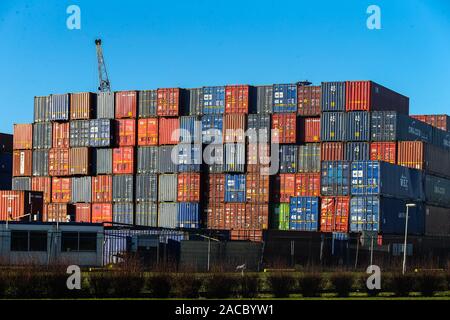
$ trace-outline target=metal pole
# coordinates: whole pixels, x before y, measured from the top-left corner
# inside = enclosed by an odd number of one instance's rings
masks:
[[[408,227],[409,211],[409,207],[407,204],[406,208],[405,227],[404,245],[403,250],[403,264],[402,273],[404,276],[406,269],[406,255],[407,237]]]
[[[370,265],[373,265],[373,258],[374,242],[374,238],[372,234],[371,236],[371,252]]]
[[[210,257],[211,245],[211,241],[208,237],[208,250],[207,265],[207,270],[209,273],[210,269]]]

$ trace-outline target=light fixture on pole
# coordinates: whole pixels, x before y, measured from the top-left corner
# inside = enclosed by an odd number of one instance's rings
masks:
[[[405,228],[404,245],[403,248],[403,263],[402,274],[405,274],[406,268],[406,256],[407,248],[406,250],[407,242],[408,225],[409,213],[409,208],[416,207],[416,204],[412,203],[407,203],[406,206],[405,226]]]

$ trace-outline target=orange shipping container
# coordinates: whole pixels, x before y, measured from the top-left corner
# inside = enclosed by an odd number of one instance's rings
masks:
[[[178,134],[179,126],[179,118],[159,118],[159,144],[162,145],[169,145],[178,144],[179,138],[179,132]]]
[[[302,122],[302,125],[300,129],[301,130],[302,142],[310,143],[319,142],[320,140],[320,125],[321,121],[320,118],[304,118]]]
[[[388,163],[396,164],[397,156],[397,146],[396,142],[372,142],[370,145],[370,159],[372,160],[390,162]]]
[[[442,114],[440,115],[411,115],[411,117],[418,120],[426,123],[432,126],[445,131],[450,131],[450,117],[447,115]]]
[[[32,180],[32,190],[35,191],[39,191],[43,192],[43,195],[44,203],[50,203],[51,201],[51,186],[52,182],[51,181],[51,177],[33,177]]]
[[[278,142],[282,144],[295,144],[297,141],[297,117],[295,113],[276,113],[272,115],[272,129],[277,130],[271,133],[273,137],[271,141],[276,141],[278,138]]]
[[[225,182],[225,175],[223,174],[209,174],[208,179],[208,184],[207,193],[208,201],[209,203],[218,202],[216,203],[224,202]]]
[[[254,143],[249,143],[247,146],[247,172],[263,174],[267,175],[269,171],[270,161],[270,144]]]
[[[230,85],[225,87],[225,113],[241,113],[248,114],[249,108],[249,85]]]
[[[32,174],[32,150],[14,150],[13,153],[13,175],[14,177],[25,176],[31,176]]]
[[[43,219],[44,222],[68,222],[73,221],[73,219],[75,212],[73,205],[64,203],[51,203],[47,205],[47,207],[46,214]]]
[[[298,102],[298,115],[303,116],[315,116],[320,115],[321,109],[321,86],[299,86],[297,90],[298,96],[297,100]]]
[[[268,204],[246,204],[246,216],[247,214],[245,229],[268,229],[269,213],[269,208]]]
[[[54,149],[50,149],[48,159],[49,157],[49,166],[48,171],[50,176],[66,176],[70,175],[69,160],[69,149],[52,148]]]
[[[92,223],[99,223],[112,222],[112,204],[110,203],[93,203],[92,206],[91,219]],[[106,224],[104,225],[108,225],[110,224]]]
[[[71,200],[71,183],[72,179],[70,178],[61,178],[55,177],[53,178],[52,179],[52,184],[51,188],[52,192],[52,202],[57,203],[69,203]]]
[[[296,192],[295,187],[296,174],[280,174],[275,176],[274,189],[273,193],[275,202],[288,203],[290,202],[290,197],[294,197]]]
[[[320,196],[320,187],[321,173],[299,173],[295,175],[295,196],[303,196],[316,197]]]
[[[70,174],[73,175],[89,175],[90,171],[90,149],[86,147],[82,147],[78,148],[73,148],[69,149],[69,154]]]
[[[321,161],[335,161],[344,160],[344,143],[342,142],[326,142],[321,144]]]
[[[137,108],[137,91],[121,91],[115,93],[115,119],[130,118],[136,118]]]
[[[106,175],[99,175],[101,176],[96,176],[92,177],[92,201],[95,202],[112,202],[112,176]]]
[[[157,90],[157,116],[179,116],[180,102],[181,102],[180,89],[178,88],[165,88]]]
[[[158,118],[148,118],[144,119],[139,119],[138,122],[138,145],[141,146],[154,146],[158,145]]]
[[[230,231],[230,237],[232,241],[243,241],[262,242],[263,240],[263,231],[261,230],[249,230],[235,229]]]
[[[62,123],[54,122],[53,125],[53,148],[69,148],[70,134],[70,123],[68,122]]]
[[[245,203],[225,203],[225,229],[244,229],[246,225],[247,221],[246,216],[246,207]]]
[[[134,147],[123,147],[121,148],[117,148],[113,149],[113,174],[134,174]]]
[[[428,173],[435,174],[441,176],[450,176],[450,152],[437,146],[418,141],[398,141],[398,165],[399,165],[416,169],[424,170]]]
[[[120,146],[135,146],[136,144],[136,120],[134,119],[118,119],[120,120],[116,120],[116,133],[117,145]]]
[[[0,190],[0,221],[21,221],[19,220],[29,221],[31,216],[31,220],[38,218],[40,219],[43,212],[43,196],[41,192],[8,190]]]
[[[223,131],[224,135],[225,143],[245,143],[246,118],[246,114],[225,114],[224,116]]]
[[[320,228],[320,232],[348,232],[349,224],[349,219],[350,197],[323,197],[321,200]]]
[[[177,202],[200,202],[200,186],[201,180],[200,173],[182,173],[177,176],[178,181],[177,188]]]
[[[207,228],[210,229],[226,230],[229,229],[226,225],[225,218],[225,204],[222,202],[209,202],[207,205],[206,209],[207,217]]]
[[[269,180],[270,176],[266,175],[261,175],[258,173],[249,173],[246,177],[246,198],[248,202],[253,203],[259,203],[263,204],[269,202]]]
[[[75,206],[75,221],[78,222],[90,223],[91,221],[91,204],[89,203],[76,203]]]
[[[14,124],[13,139],[13,149],[18,150],[32,149],[32,131],[33,127],[32,124]]]
[[[80,119],[91,119],[95,116],[96,102],[96,94],[89,92],[83,92],[81,93],[72,93],[70,96],[70,116],[72,120]]]

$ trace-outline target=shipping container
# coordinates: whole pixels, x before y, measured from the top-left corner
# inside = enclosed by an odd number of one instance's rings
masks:
[[[268,229],[269,221],[269,205],[260,203],[256,204],[252,203],[248,203],[245,208],[246,214],[245,229],[265,230]]]
[[[178,88],[165,88],[157,90],[157,116],[178,116],[182,114],[182,100],[183,90]]]
[[[199,203],[191,202],[180,202],[177,207],[177,211],[178,228],[185,228],[198,229],[200,226],[200,207]]]
[[[422,173],[418,170],[408,168],[384,162],[374,161],[359,161],[351,163],[351,195],[376,195],[415,200],[423,200]]]
[[[223,127],[224,143],[245,143],[246,119],[246,114],[224,114]]]
[[[140,174],[136,176],[136,202],[158,202],[158,178],[156,174]]]
[[[260,114],[271,114],[273,111],[273,86],[271,85],[268,85],[264,86],[258,86],[256,87],[257,93],[257,113]]]
[[[134,223],[134,204],[132,203],[128,203],[124,202],[126,203],[114,203],[113,205],[112,220],[114,224],[123,225],[133,225]]]
[[[301,142],[311,143],[320,142],[320,131],[321,131],[320,127],[321,119],[319,118],[302,118],[300,124],[299,123],[300,138],[299,138]]]
[[[12,176],[16,177],[21,176],[32,176],[32,150],[14,150],[13,155],[13,167]]]
[[[321,144],[321,160],[324,161],[337,161],[344,160],[344,152],[345,146],[344,142],[326,142]]]
[[[290,205],[289,228],[290,230],[307,231],[318,231],[319,225],[319,202],[320,202],[318,197],[290,197]]]
[[[180,137],[179,141],[182,143],[201,143],[202,139],[202,123],[199,117],[195,116],[181,116],[179,119],[180,133]]]
[[[47,208],[43,217],[43,221],[46,222],[69,222],[74,221],[75,215],[75,208],[73,205],[64,203],[51,203],[46,205]]]
[[[246,175],[246,201],[253,204],[258,203],[268,203],[270,195],[270,176],[266,175],[261,175],[258,173],[250,173]]]
[[[233,202],[244,203],[246,199],[246,176],[243,174],[225,174],[225,202]]]
[[[53,132],[52,136],[53,140],[52,147],[55,148],[69,148],[70,144],[70,123],[68,122],[59,123],[57,122],[53,122]]]
[[[12,178],[11,174],[5,173],[0,173],[0,190],[11,190],[12,186]]]
[[[447,237],[450,233],[450,209],[427,205],[425,208],[425,235],[430,236],[436,236]]]
[[[367,142],[349,142],[345,144],[345,155],[344,160],[349,161],[357,161],[370,160],[370,144]]]
[[[177,202],[200,202],[201,192],[201,177],[200,173],[182,173],[177,175]]]
[[[324,196],[346,196],[350,195],[350,163],[345,161],[323,161],[321,171],[321,194]]]
[[[425,175],[424,180],[424,186],[425,200],[427,204],[429,204],[444,207],[450,207],[450,180],[448,179],[437,177],[430,175]]]
[[[277,141],[281,144],[288,144],[290,143],[295,144],[297,141],[297,117],[295,113],[280,113],[272,115],[272,131],[273,142],[276,143]]]
[[[157,173],[158,171],[159,148],[155,146],[149,147],[137,147],[137,173],[141,174],[150,173]]]
[[[321,177],[320,173],[297,173],[295,176],[295,196],[316,196],[316,197],[320,196],[320,183]]]
[[[35,123],[37,124],[33,124],[33,141],[32,143],[33,149],[48,149],[52,147],[52,123]]]
[[[298,150],[299,146],[295,145],[280,145],[279,148],[279,172],[282,173],[293,173],[297,172],[298,154]]]
[[[115,92],[115,119],[130,118],[136,118],[137,112],[137,91],[121,91],[119,92]]]
[[[214,86],[212,87],[203,87],[203,114],[223,114],[225,111],[225,86]]]
[[[391,90],[383,86],[371,81],[346,81],[346,111],[396,111],[403,114],[409,114],[409,98]]]
[[[180,135],[179,132],[180,126],[179,122],[179,118],[159,118],[159,144],[162,145],[170,145],[177,144],[179,140]]]
[[[46,122],[50,121],[50,97],[48,96],[35,96],[34,99],[34,121],[35,123],[42,122]]]
[[[32,158],[32,162],[33,176],[48,176],[49,174],[48,170],[49,156],[49,150],[34,150],[33,153]]]
[[[0,153],[12,153],[13,151],[13,135],[11,134],[0,133]]]
[[[230,229],[242,229],[246,228],[247,224],[247,218],[246,207],[245,203],[225,203],[225,229],[229,230]]]
[[[224,159],[224,144],[210,144],[204,147],[203,156],[207,169],[207,172],[212,173],[223,173],[225,165],[224,164],[225,160]]]
[[[237,229],[234,229],[230,231],[230,240],[235,241],[245,241],[258,242],[262,242],[263,240],[263,231],[261,230],[238,229]]]
[[[350,112],[346,113],[345,125],[346,139],[348,141],[370,141],[370,116],[369,112],[361,111],[356,111],[354,112]]]
[[[75,120],[70,122],[70,147],[88,147],[90,144],[90,121],[88,120]]]
[[[295,181],[296,179],[295,174],[278,174],[280,175],[275,175],[273,185],[273,196],[275,202],[287,203],[290,201],[290,197],[295,197]]]
[[[442,115],[411,115],[409,116],[413,118],[419,120],[428,124],[438,129],[445,131],[450,131],[450,118],[449,116],[445,114],[440,114]]]
[[[76,177],[72,178],[72,191],[71,202],[74,203],[88,203],[92,202],[92,180],[90,176],[85,176],[87,177]]]
[[[158,204],[154,202],[138,202],[140,203],[136,203],[135,208],[136,206],[135,213],[135,225],[140,226],[157,227],[158,225]]]
[[[189,89],[188,88],[187,93],[189,96],[189,115],[194,116],[201,116],[203,113],[202,108],[203,110],[203,88],[192,88],[194,89]]]
[[[350,197],[322,197],[321,200],[320,225],[320,232],[341,232],[348,233],[349,227],[350,200]]]
[[[177,164],[178,159],[177,154],[177,148],[174,146],[160,146],[159,149],[158,169],[158,173],[175,173],[177,172],[178,162]]]
[[[95,94],[90,92],[84,92],[82,93],[72,93],[70,99],[71,99],[70,104],[70,118],[73,120],[87,119],[91,119],[95,117],[96,113],[96,108],[97,98]]]
[[[177,228],[179,224],[178,221],[178,204],[173,202],[172,203],[168,202],[166,203],[159,203],[158,210],[158,227],[166,228],[170,228],[172,229]]]
[[[50,203],[52,195],[51,191],[52,183],[52,178],[50,177],[33,177],[31,180],[31,190],[34,191],[39,191],[43,192],[43,197],[44,203]]]
[[[377,196],[360,196],[356,197],[352,197],[350,203],[350,232],[372,231],[387,234],[397,234],[404,235],[405,229],[406,207],[407,201],[401,199],[389,198]],[[408,217],[408,234],[421,235],[424,233],[424,226],[425,208],[423,203],[417,202],[415,207],[410,207]]]
[[[110,203],[92,203],[92,211],[91,215],[92,223],[99,223],[112,222],[113,220],[113,213],[112,204]]]
[[[114,92],[98,92],[97,97],[97,119],[114,119],[115,117],[115,96]]]
[[[134,119],[118,119],[115,124],[116,138],[116,142],[117,146],[121,147],[126,146],[135,146],[136,144],[136,120]]]
[[[146,118],[144,119],[139,119],[138,122],[137,144],[140,146],[158,146],[158,118]]]
[[[240,114],[240,113],[247,114],[249,113],[250,97],[250,87],[247,85],[229,85],[225,87],[225,114],[231,114],[235,113]]]
[[[52,121],[68,121],[70,117],[70,94],[66,93],[67,94],[54,94],[50,95],[50,109],[49,113],[51,122]]]
[[[13,135],[13,149],[15,150],[19,150],[32,149],[33,137],[32,130],[33,132],[33,125],[31,124],[14,124]]]
[[[345,111],[346,95],[346,82],[322,82],[321,87],[321,107],[322,111],[328,111],[332,112],[341,111]]]
[[[439,129],[433,127],[432,130],[432,143],[437,146],[444,149],[449,150],[450,150],[450,132]]]
[[[113,120],[107,119],[93,119],[95,120],[90,120],[89,125],[90,135],[89,140],[89,145],[92,147],[111,147],[114,142],[114,124]]]
[[[372,142],[370,145],[370,160],[383,161],[395,164],[397,163],[397,143],[395,142]]]
[[[273,204],[272,209],[273,210],[271,214],[272,216],[271,225],[271,229],[285,230],[289,230],[289,203],[280,203],[278,204]]]
[[[114,175],[113,178],[113,202],[134,202],[134,175]]]
[[[321,86],[301,86],[301,85],[297,87],[298,94],[297,98],[298,102],[298,109],[297,113],[301,116],[319,116],[321,112]]]
[[[206,181],[207,185],[206,192],[207,203],[223,203],[225,199],[225,175],[223,174],[209,174],[208,178]]]
[[[70,148],[69,151],[69,165],[70,175],[89,175],[91,171],[91,165],[90,148]]]
[[[321,141],[345,141],[347,136],[347,123],[346,119],[347,119],[346,113],[342,112],[325,112],[322,114],[320,128],[321,126]]]
[[[178,155],[177,162],[177,172],[201,172],[202,156],[202,144],[179,144],[176,146]]]
[[[224,161],[224,168],[223,168],[225,172],[237,172],[241,173],[245,172],[245,159],[246,161],[245,144],[243,143],[227,143],[223,145],[225,163]]]
[[[228,227],[228,225],[226,225],[225,216],[225,204],[222,202],[209,202],[207,205],[206,209],[207,223],[207,228],[210,229],[226,230]]]
[[[429,125],[414,119],[406,115],[400,114],[394,111],[371,112],[371,141],[417,141],[432,142],[432,127]]]
[[[92,197],[92,202],[105,203],[112,202],[113,184],[112,180],[112,176],[108,175],[99,175],[92,177],[92,184],[91,188],[92,192],[91,199]]]
[[[253,144],[262,143],[270,143],[271,123],[271,118],[270,114],[249,114],[247,119],[248,127],[247,134],[249,143],[255,143]]]
[[[177,175],[175,174],[162,174],[158,176],[158,201],[161,202],[176,202],[177,200]]]
[[[202,116],[202,142],[206,144],[210,144],[212,143],[219,144],[223,142],[223,114],[212,114],[210,115],[206,115]]]
[[[36,191],[32,189],[31,184],[32,178],[28,177],[14,177],[16,178],[12,178],[12,190],[23,191]]]
[[[72,178],[63,178],[53,177],[52,180],[51,190],[52,194],[52,201],[50,202],[59,203],[67,203],[71,202],[72,188]]]
[[[27,221],[34,221],[41,218],[43,211],[43,196],[41,192],[27,191],[22,191],[0,190],[0,221],[18,221],[22,220]]]
[[[92,219],[91,218],[91,204],[89,203],[77,203],[74,205],[75,209],[75,221],[81,223],[91,223]]]
[[[134,147],[122,147],[120,148],[114,148],[112,152],[112,162],[113,174],[134,174]]]
[[[263,143],[250,143],[246,145],[247,149],[247,163],[246,161],[247,172],[258,173],[267,175],[269,174],[270,158],[271,157],[270,150],[270,145]]]
[[[302,146],[298,146],[298,162],[297,169],[298,167],[298,172],[302,173],[315,172],[320,172],[321,162],[321,145],[317,143],[318,144],[307,144]]]
[[[291,112],[297,113],[297,84],[273,84],[273,112],[276,113],[293,113]]]
[[[11,153],[4,153],[0,152],[0,174],[5,173],[11,175],[12,173],[12,163],[13,161],[12,150]]]
[[[92,151],[94,152],[95,160],[95,171],[97,175],[104,174],[112,174],[112,155],[113,149],[98,149],[96,148]]]
[[[157,90],[144,90],[138,92],[138,117],[140,118],[144,118],[155,117],[157,114]]]

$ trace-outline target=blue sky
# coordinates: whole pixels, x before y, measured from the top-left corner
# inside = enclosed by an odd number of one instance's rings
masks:
[[[33,116],[33,96],[53,93],[95,91],[98,86],[94,40],[97,36],[103,38],[105,57],[113,90],[167,87],[195,87],[205,85],[236,84],[242,83],[255,84],[284,83],[307,79],[316,83],[335,80],[373,80],[411,97],[411,113],[447,113],[450,107],[450,1],[444,0],[350,0],[344,1],[276,0],[242,1],[229,0],[175,1],[96,1],[90,0],[24,1],[0,0],[0,33],[2,40],[0,51],[0,132],[12,132],[12,123],[32,122]],[[381,8],[382,30],[366,29],[366,8],[374,3]],[[66,26],[66,8],[73,3],[81,8],[81,30],[69,30]]]

